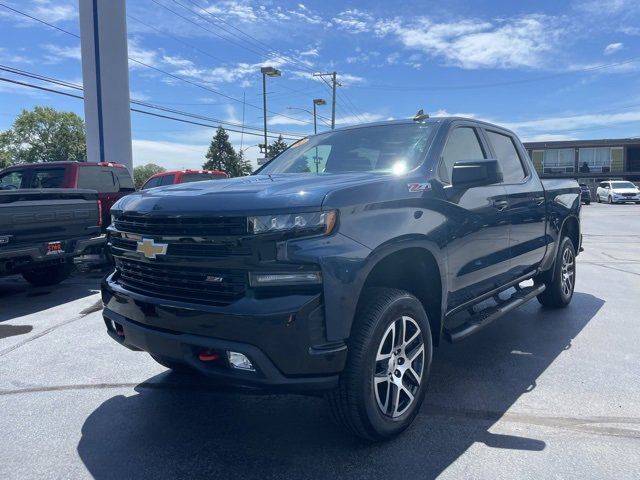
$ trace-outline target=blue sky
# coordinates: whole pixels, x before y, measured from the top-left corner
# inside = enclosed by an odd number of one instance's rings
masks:
[[[128,0],[129,56],[175,76],[171,77],[135,63],[130,63],[131,98],[240,124],[246,96],[245,120],[249,127],[261,129],[261,65],[274,65],[282,71],[282,77],[268,80],[269,129],[305,135],[312,132],[311,115],[299,109],[311,110],[313,97],[330,100],[330,90],[310,73],[337,70],[339,79],[337,125],[412,116],[420,107],[433,115],[460,114],[489,120],[512,128],[525,140],[608,138],[640,136],[640,3],[636,0],[582,1],[432,1],[406,0],[402,2],[355,1],[287,2],[240,0]],[[0,6],[0,64],[78,84],[82,84],[79,39],[25,18]],[[170,168],[200,167],[213,130],[132,113],[134,165],[154,162]],[[20,110],[42,104],[84,115],[82,101],[0,82],[0,130],[7,129]],[[78,34],[77,0],[0,0],[5,4]],[[256,159],[259,137],[244,135],[243,142],[248,158]],[[330,117],[329,105],[318,108],[321,116]],[[231,133],[231,140],[239,148],[241,134]],[[20,79],[14,75],[2,72],[1,77]]]

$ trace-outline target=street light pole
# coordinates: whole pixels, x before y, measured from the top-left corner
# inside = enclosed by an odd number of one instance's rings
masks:
[[[266,76],[275,77],[281,76],[281,71],[273,67],[262,67],[261,70],[262,76],[263,98],[263,114],[264,136],[264,142],[265,158],[268,158],[268,151],[267,128],[267,120],[266,97]]]
[[[316,111],[316,107],[320,105],[326,105],[326,101],[323,99],[314,99],[313,102],[313,110],[314,130],[314,134],[318,133],[317,132],[317,126],[316,115],[317,117]]]

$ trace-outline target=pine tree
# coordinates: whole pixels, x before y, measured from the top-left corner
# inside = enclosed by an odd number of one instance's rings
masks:
[[[237,155],[229,141],[229,136],[223,127],[219,127],[216,132],[211,142],[205,157],[208,161],[203,164],[203,169],[216,170],[214,169],[227,171],[231,176],[231,172],[228,172],[228,168],[234,164],[235,164]]]
[[[268,158],[272,158],[288,148],[288,144],[284,141],[282,135],[279,136],[272,144],[268,146]]]

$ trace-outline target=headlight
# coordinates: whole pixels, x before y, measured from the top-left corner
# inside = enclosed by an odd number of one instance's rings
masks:
[[[288,231],[297,231],[309,233],[315,233],[327,235],[332,231],[336,224],[337,216],[336,211],[329,211],[325,212],[301,213],[294,214],[253,216],[248,217],[249,230],[255,234]]]
[[[322,284],[322,277],[320,272],[311,272],[291,272],[269,273],[257,273],[251,272],[249,276],[250,284],[253,287],[284,286],[305,285]]]

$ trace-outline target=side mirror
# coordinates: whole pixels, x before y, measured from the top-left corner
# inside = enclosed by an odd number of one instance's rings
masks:
[[[491,159],[484,159],[479,160],[455,162],[452,173],[452,187],[467,188],[490,185],[502,182],[503,176],[498,164],[497,160]]]

